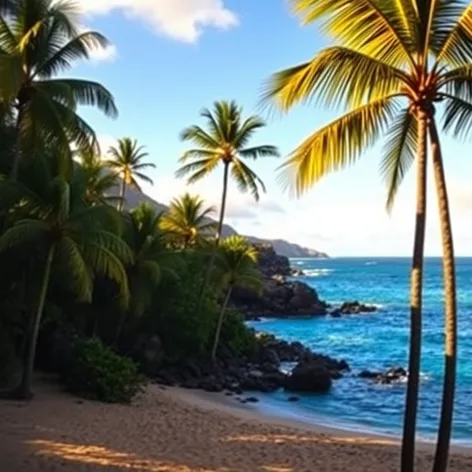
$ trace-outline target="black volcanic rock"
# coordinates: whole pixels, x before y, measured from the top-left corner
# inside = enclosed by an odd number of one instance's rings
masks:
[[[323,315],[327,314],[327,304],[319,298],[315,289],[302,282],[286,280],[286,276],[290,276],[292,272],[288,258],[278,255],[271,246],[261,245],[256,245],[259,254],[258,267],[263,277],[264,284],[261,295],[250,289],[235,287],[231,300],[233,305],[237,310],[245,315],[247,319],[256,319],[261,316],[272,317],[308,316]]]
[[[365,370],[359,373],[358,377],[366,379],[372,380],[376,383],[381,384],[390,384],[398,382],[402,380],[408,376],[407,372],[404,368],[400,367],[393,367],[383,372],[376,372]]]
[[[339,317],[342,315],[348,315],[366,313],[371,313],[377,311],[377,307],[372,305],[367,305],[360,303],[357,301],[353,301],[351,302],[344,302],[340,307],[333,310],[330,314],[334,317]]]

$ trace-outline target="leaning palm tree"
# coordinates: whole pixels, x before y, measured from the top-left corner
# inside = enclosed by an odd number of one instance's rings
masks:
[[[5,2],[0,23],[0,104],[7,106],[14,112],[17,139],[15,152],[10,171],[11,179],[16,180],[23,157],[35,156],[38,139],[49,142],[65,157],[63,166],[69,167],[71,160],[70,144],[74,143],[80,148],[98,147],[94,131],[77,113],[78,106],[87,105],[96,106],[108,116],[116,117],[117,110],[111,93],[99,83],[82,79],[54,78],[71,68],[76,60],[88,59],[92,49],[105,47],[109,41],[98,32],[81,32],[78,22],[78,11],[73,3],[68,1],[40,0],[18,0],[14,2]]]
[[[217,269],[226,290],[226,293],[221,308],[214,339],[211,355],[212,360],[216,361],[216,355],[225,314],[231,297],[232,292],[235,286],[241,286],[259,291],[262,290],[263,285],[261,275],[257,267],[258,252],[254,247],[249,245],[246,239],[238,235],[234,235],[228,237],[221,242],[218,251],[218,256],[216,260]]]
[[[153,181],[143,171],[150,168],[156,168],[155,164],[142,161],[148,157],[148,153],[144,151],[144,147],[137,144],[137,140],[132,140],[127,137],[119,140],[117,147],[113,146],[109,148],[110,159],[107,162],[108,167],[119,176],[122,180],[120,192],[120,201],[117,208],[122,212],[125,198],[126,187],[129,186],[136,188],[138,191],[142,191],[137,178],[153,185]]]
[[[180,197],[173,199],[167,211],[163,216],[161,222],[161,228],[166,232],[170,234],[173,240],[177,242],[184,250],[191,246],[197,245],[203,241],[203,239],[216,229],[216,223],[209,219],[215,211],[213,207],[205,207],[204,200],[197,196],[193,196],[188,193],[186,193]]]
[[[472,21],[472,7],[464,2],[399,0],[395,1],[349,0],[291,0],[292,6],[306,25],[322,19],[324,30],[339,43],[323,50],[309,61],[275,74],[268,84],[264,99],[273,101],[284,112],[301,102],[316,99],[318,103],[331,107],[341,105],[347,110],[346,114],[315,132],[293,151],[283,166],[282,177],[297,194],[303,193],[324,176],[352,164],[383,135],[387,138],[380,169],[388,185],[387,207],[391,209],[398,187],[416,157],[417,179],[416,222],[411,280],[411,328],[409,370],[403,437],[402,472],[413,471],[421,340],[422,290],[426,207],[427,143],[430,138],[441,221],[446,308],[445,373],[441,419],[435,459],[434,472],[442,472],[446,468],[451,432],[456,364],[456,294],[453,243],[446,186],[437,127],[435,109],[441,105],[443,129],[457,136],[466,133],[472,124],[472,33],[469,26]]]
[[[39,296],[33,320],[21,383],[16,393],[21,399],[31,398],[31,384],[38,334],[52,274],[56,269],[81,300],[90,301],[92,296],[94,275],[101,274],[116,282],[120,288],[121,301],[125,307],[129,304],[129,296],[128,283],[124,264],[130,264],[133,259],[132,252],[125,243],[105,226],[115,221],[112,212],[116,210],[101,206],[86,207],[81,199],[74,195],[74,188],[60,178],[56,178],[46,186],[44,195],[38,195],[21,184],[5,181],[0,184],[0,192],[8,197],[10,211],[12,202],[16,199],[17,203],[13,205],[13,223],[0,237],[0,252],[17,249],[41,253],[42,272]]]
[[[243,120],[242,108],[234,102],[221,101],[215,103],[212,111],[206,108],[200,113],[207,123],[207,130],[197,125],[191,126],[183,130],[181,134],[182,140],[193,143],[196,147],[185,152],[179,160],[183,165],[176,173],[177,177],[188,176],[187,183],[192,184],[213,173],[218,166],[223,166],[223,184],[219,216],[214,248],[207,269],[200,295],[199,308],[213,269],[216,251],[221,236],[225,213],[230,172],[240,191],[245,192],[249,191],[258,202],[261,190],[265,192],[265,186],[261,180],[256,174],[243,160],[250,159],[254,160],[264,157],[279,157],[277,146],[269,145],[247,146],[255,132],[265,127],[265,123],[260,117],[253,115]]]

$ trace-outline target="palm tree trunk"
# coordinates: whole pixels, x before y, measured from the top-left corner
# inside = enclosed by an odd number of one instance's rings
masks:
[[[430,133],[433,165],[438,203],[443,250],[443,266],[445,309],[445,370],[440,425],[433,468],[433,472],[445,472],[447,468],[449,450],[452,428],[456,372],[457,342],[457,309],[455,267],[452,228],[451,224],[447,189],[439,139],[436,125],[433,120],[430,125]]]
[[[118,203],[118,211],[121,212],[123,211],[126,188],[126,182],[124,177],[122,180],[120,194],[120,199]]]
[[[419,110],[417,116],[418,124],[417,157],[417,192],[415,232],[411,275],[410,314],[411,319],[410,334],[410,345],[408,371],[408,380],[404,418],[401,464],[401,472],[414,472],[417,409],[418,401],[421,347],[422,315],[422,297],[423,277],[424,247],[426,218],[427,148],[427,131],[428,113],[424,110]]]
[[[115,333],[114,345],[117,347],[120,336],[124,326],[126,315],[126,311],[124,310],[123,309],[117,327],[117,329]]]
[[[55,250],[55,246],[53,243],[49,249],[44,270],[36,313],[35,315],[29,342],[21,382],[15,392],[15,398],[28,399],[32,398],[31,385],[38,337],[41,320],[44,307],[48,290],[51,271]]]
[[[23,106],[20,104],[18,107],[18,112],[17,116],[15,130],[16,128],[16,134],[15,139],[16,139],[13,157],[12,165],[10,171],[10,181],[17,181],[21,158],[22,152],[21,129],[22,122],[24,113]]]
[[[222,305],[220,314],[216,331],[213,345],[211,354],[211,358],[214,363],[216,360],[216,355],[217,349],[219,342],[220,335],[226,309],[231,296],[233,286],[230,284],[227,291],[224,301]]]
[[[225,162],[224,166],[223,188],[220,211],[218,223],[217,230],[215,237],[214,245],[211,253],[210,260],[208,264],[203,283],[201,287],[198,301],[197,310],[197,315],[200,313],[201,305],[206,292],[213,269],[219,244],[221,237],[226,205],[228,185],[229,171],[229,163]]]

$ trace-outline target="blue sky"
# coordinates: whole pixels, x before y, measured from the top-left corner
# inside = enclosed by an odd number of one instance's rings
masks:
[[[188,125],[200,123],[199,111],[219,99],[236,99],[248,114],[255,113],[261,86],[273,72],[308,59],[329,42],[316,27],[300,27],[299,20],[290,13],[286,0],[257,1],[251,0],[80,0],[85,12],[84,24],[105,34],[114,46],[96,53],[90,63],[77,65],[72,74],[103,82],[115,96],[121,116],[113,122],[94,111],[84,110],[84,115],[95,128],[105,149],[118,137],[130,136],[145,145],[157,169],[150,174],[156,185],[144,188],[150,196],[165,203],[186,189],[185,182],[174,179],[178,158],[187,146],[179,141],[179,132]],[[305,196],[297,200],[284,193],[277,182],[276,168],[284,160],[269,159],[252,165],[267,185],[267,193],[258,204],[232,186],[230,190],[227,221],[241,233],[270,238],[282,238],[325,251],[334,256],[411,255],[414,214],[414,172],[405,180],[392,215],[385,213],[385,190],[378,171],[380,145],[366,153],[354,167],[326,178]],[[456,250],[459,255],[472,255],[472,224],[471,145],[444,138],[444,147],[456,239]],[[340,111],[304,106],[283,117],[268,117],[268,126],[255,138],[254,143],[276,144],[284,157],[307,135],[338,115]],[[434,195],[431,191],[426,252],[430,255],[440,255],[440,244]],[[188,189],[203,196],[211,204],[217,206],[221,187],[221,174],[217,173],[207,180]]]

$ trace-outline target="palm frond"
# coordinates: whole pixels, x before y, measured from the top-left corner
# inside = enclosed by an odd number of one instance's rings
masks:
[[[280,153],[277,147],[272,145],[262,145],[240,150],[239,153],[240,157],[253,159],[257,159],[261,157],[280,157]]]
[[[472,101],[472,64],[467,64],[467,65],[452,69],[442,74],[440,82],[441,85],[440,90],[450,95],[452,95],[467,101]]]
[[[313,60],[274,74],[267,84],[262,97],[262,102],[267,103],[271,102],[284,113],[300,102],[308,102],[315,100],[318,104],[330,106],[356,107],[369,101],[394,93],[400,93],[403,87],[408,86],[409,80],[404,72],[379,60],[356,51],[344,47],[334,46],[321,51]]]
[[[295,13],[301,16],[303,24],[308,24],[324,18],[323,30],[346,46],[377,59],[396,66],[415,63],[412,56],[414,51],[413,22],[406,19],[405,15],[411,14],[412,7],[405,11],[398,7],[399,2],[391,1],[363,0],[350,1],[346,0],[291,0],[292,7]]]
[[[434,26],[435,36],[432,50],[436,56],[436,61],[440,64],[449,64],[457,67],[469,63],[472,59],[472,5],[466,5],[462,2],[441,0],[440,5],[440,10],[436,15],[436,23]]]
[[[395,197],[399,187],[415,158],[417,146],[417,119],[407,107],[396,117],[389,128],[380,170],[388,189],[386,206],[388,211],[392,211]]]
[[[219,163],[219,157],[215,157],[207,158],[192,162],[189,163],[182,166],[175,172],[175,176],[178,178],[186,177],[188,174],[193,173],[201,172],[206,174],[210,174],[216,167]],[[182,157],[180,161],[185,161]]]
[[[72,288],[82,302],[90,302],[92,297],[93,287],[93,280],[89,268],[86,263],[80,250],[76,243],[72,238],[65,236],[59,242],[56,248],[56,258],[61,265],[67,268],[68,280]]]
[[[91,106],[95,107],[102,111],[106,116],[114,118],[118,117],[118,111],[111,93],[102,85],[97,82],[89,81],[81,79],[51,79],[41,82],[43,87],[49,85],[56,87],[60,86],[62,89],[67,90],[74,100],[76,105]]]
[[[179,136],[182,141],[189,141],[202,148],[208,150],[214,150],[220,147],[221,144],[205,131],[200,127],[195,125],[184,129]]]
[[[85,261],[93,268],[94,272],[107,278],[113,281],[118,285],[120,292],[120,303],[123,308],[127,308],[129,306],[130,298],[128,279],[125,269],[121,260],[110,250],[97,243],[92,243],[85,246],[82,249]]]
[[[43,61],[37,65],[35,73],[39,78],[49,78],[71,68],[74,62],[80,60],[86,60],[90,58],[90,54],[93,50],[107,47],[110,42],[100,33],[91,31],[82,33],[74,37],[69,41],[58,48],[55,48],[49,56],[45,57]]]
[[[15,248],[27,247],[29,245],[33,243],[37,244],[45,241],[45,239],[49,233],[50,229],[46,222],[32,219],[24,219],[19,221],[5,231],[0,238],[0,252]]]
[[[281,182],[297,194],[304,193],[318,181],[328,173],[339,170],[353,163],[368,147],[372,146],[391,121],[398,108],[394,97],[386,97],[372,102],[348,113],[317,131],[309,137],[296,149],[292,152],[288,159],[281,167],[283,172],[280,176]]]
[[[446,94],[442,94],[444,101],[443,128],[444,131],[452,134],[456,138],[465,139],[471,130],[472,126],[472,103],[456,96]]]
[[[243,122],[241,126],[237,131],[233,144],[236,149],[243,149],[253,136],[255,132],[267,125],[259,116],[250,116]]]
[[[245,192],[249,190],[253,197],[258,201],[260,197],[259,190],[260,189],[264,192],[266,191],[265,186],[261,179],[243,162],[240,160],[234,160],[231,170],[231,175],[235,180],[237,184],[240,191]]]

